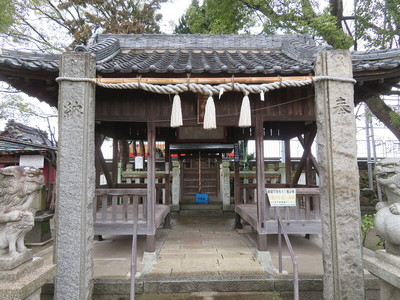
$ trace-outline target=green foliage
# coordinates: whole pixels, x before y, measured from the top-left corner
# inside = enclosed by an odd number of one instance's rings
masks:
[[[399,130],[400,130],[400,116],[397,112],[393,111],[390,111],[389,114],[391,121],[392,124]]]
[[[13,14],[14,16],[14,8],[13,4],[11,0],[0,0],[0,32],[5,32],[14,21]]]
[[[357,37],[362,40],[363,40],[367,47],[380,48],[387,48],[400,47],[400,0],[358,0],[355,6],[356,10],[355,13],[357,17]]]
[[[196,33],[201,34],[237,34],[240,30],[246,32],[250,26],[255,24],[251,17],[249,9],[238,0],[225,1],[207,0],[200,6],[198,0],[193,0],[186,12],[179,20],[179,25],[174,28],[176,33],[192,34]]]
[[[307,33],[323,39],[335,48],[342,49],[348,49],[352,44],[352,39],[344,33],[338,21],[338,17],[334,15],[327,9],[321,11],[316,1],[304,0],[284,0],[278,1],[266,0],[205,0],[203,5],[199,6],[198,0],[194,0],[180,21],[179,25],[175,28],[175,32],[180,33],[229,33],[248,32],[250,27],[256,25],[256,20],[262,23],[263,32],[270,34],[279,33]]]
[[[68,47],[72,48],[78,44],[86,44],[97,33],[160,33],[160,28],[158,24],[162,17],[158,12],[162,3],[169,0],[114,0],[110,1],[88,0],[12,0],[15,8],[15,22],[6,33],[10,40],[30,48],[34,45],[41,50],[46,51],[52,50],[61,51]]]
[[[363,215],[361,218],[361,234],[363,247],[365,244],[366,238],[368,233],[374,228],[374,221],[375,215]]]
[[[36,107],[30,102],[25,99],[19,94],[9,94],[5,95],[2,95],[2,98],[0,102],[0,119],[15,119],[23,122],[27,122],[30,117],[34,116],[40,116],[43,114],[41,110],[37,107]]]

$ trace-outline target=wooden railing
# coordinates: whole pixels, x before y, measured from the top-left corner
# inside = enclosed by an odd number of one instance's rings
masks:
[[[293,274],[294,296],[294,300],[299,300],[299,284],[298,267],[298,263],[295,255],[288,235],[283,224],[281,217],[277,217],[278,229],[278,245],[279,267],[279,273],[282,273],[282,232],[292,261],[293,269]]]
[[[296,188],[296,206],[290,207],[270,207],[269,210],[270,214],[266,216],[266,220],[270,220],[271,218],[277,220],[280,216],[284,220],[320,220],[320,209],[319,188]],[[268,202],[267,201],[267,206],[270,206]]]
[[[147,188],[147,172],[123,172],[122,177],[124,183],[116,185],[120,188],[141,189]],[[156,185],[155,183],[156,189],[156,203],[161,204],[167,204],[165,195],[166,191],[166,181],[167,175],[163,172],[157,172],[155,177]]]
[[[134,215],[131,216],[132,212],[127,211],[130,204],[138,203],[143,204],[142,209],[141,219],[145,220],[147,219],[146,212],[147,200],[146,202],[147,190],[145,189],[96,189],[95,192],[94,207],[93,214],[94,222],[108,222],[112,223],[121,222],[132,222]]]
[[[94,215],[94,222],[98,221],[98,215],[100,215],[100,222],[110,222],[111,224],[115,224],[119,222],[132,222],[132,241],[131,264],[130,293],[130,300],[135,300],[135,278],[137,267],[137,239],[139,216],[139,202],[142,200],[144,204],[142,217],[146,220],[145,197],[148,191],[145,189],[96,189],[95,192]]]

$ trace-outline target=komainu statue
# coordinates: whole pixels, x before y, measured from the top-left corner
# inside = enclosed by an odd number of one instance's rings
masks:
[[[32,203],[38,196],[44,182],[44,178],[41,170],[31,167],[25,167],[13,166],[0,169],[0,259],[16,259],[27,251],[27,249],[24,244],[24,240],[26,233],[30,231],[34,225],[34,212],[31,208]]]
[[[400,160],[396,159],[389,159],[387,158],[380,161],[376,164],[375,170],[377,181],[381,186],[383,191],[386,195],[387,201],[379,202],[376,206],[377,212],[375,218],[375,230],[381,237],[385,239],[387,251],[393,254],[400,255]]]

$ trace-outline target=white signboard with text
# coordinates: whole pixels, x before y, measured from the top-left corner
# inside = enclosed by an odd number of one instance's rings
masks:
[[[144,161],[143,156],[136,156],[135,159],[135,169],[143,169],[144,167]]]
[[[284,189],[266,189],[266,190],[271,207],[295,206],[296,206],[296,189],[288,189],[282,188]]]
[[[40,155],[21,155],[19,161],[19,165],[22,166],[26,166],[38,168],[44,168],[44,157]]]

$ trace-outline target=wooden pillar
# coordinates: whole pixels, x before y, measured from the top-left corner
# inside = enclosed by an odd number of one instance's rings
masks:
[[[84,82],[61,81],[59,88],[59,99],[58,103],[59,115],[59,133],[57,171],[56,233],[55,252],[56,273],[55,280],[55,299],[62,300],[88,300],[92,298],[93,282],[93,263],[92,259],[93,241],[93,202],[95,186],[95,135],[94,131],[95,117],[95,87],[92,83]],[[94,58],[90,53],[76,52],[66,52],[61,55],[60,66],[60,76],[76,78],[94,78],[96,74],[96,63]]]
[[[291,185],[291,162],[290,143],[290,139],[288,139],[284,141],[285,149],[285,166],[286,180],[285,184],[290,187]]]
[[[257,247],[259,251],[267,251],[266,224],[265,225],[266,218],[265,183],[264,160],[264,135],[263,120],[262,111],[256,111],[255,133],[256,155],[257,175],[257,222],[258,242]]]
[[[119,155],[118,148],[118,140],[114,139],[113,140],[113,152],[112,171],[112,186],[114,187],[117,185],[118,181],[118,158],[119,160],[118,153]]]
[[[360,227],[359,182],[359,176],[357,164],[356,129],[354,110],[354,83],[332,80],[317,81],[315,85],[315,99],[318,134],[318,156],[320,171],[320,189],[323,248],[324,282],[324,300],[341,299],[363,300],[364,296],[363,260]],[[322,51],[317,58],[315,66],[316,76],[352,78],[352,64],[350,51],[342,50]]]
[[[170,206],[171,204],[171,186],[170,182],[171,180],[171,176],[170,176],[172,169],[171,161],[170,146],[169,142],[166,141],[165,144],[165,204]],[[170,219],[170,214],[168,214],[165,219],[164,224],[164,228],[170,229],[171,228]]]
[[[101,151],[102,138],[101,134],[100,134],[96,132],[95,135],[95,164],[96,174],[95,185],[97,189],[100,185],[100,180],[101,166],[100,159],[99,155]]]
[[[239,161],[235,161],[234,166],[234,200],[235,206],[242,203],[241,199],[240,188],[240,165]],[[235,213],[235,229],[242,229],[243,227],[242,223],[241,222],[241,218],[239,214]]]
[[[155,141],[156,143],[155,124],[152,122],[147,122],[147,140],[148,146],[147,169],[147,239],[146,252],[155,252],[155,230],[156,232],[155,223],[155,206],[156,202],[155,173]]]

